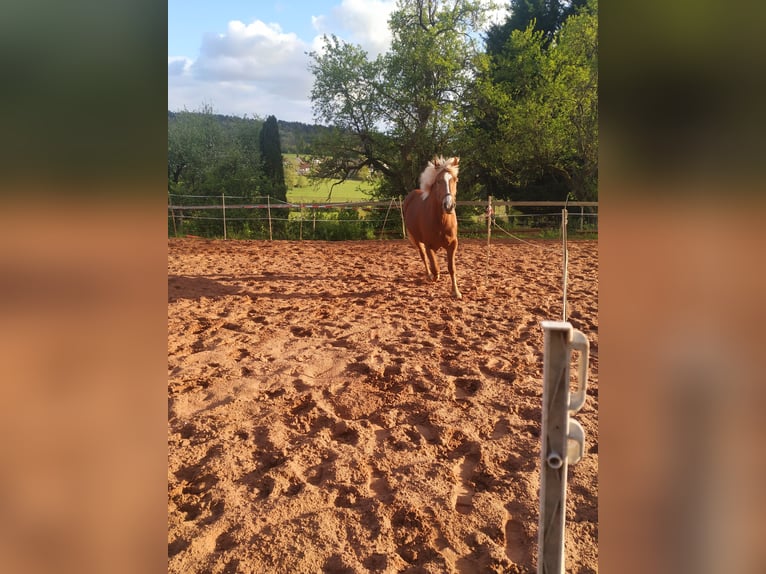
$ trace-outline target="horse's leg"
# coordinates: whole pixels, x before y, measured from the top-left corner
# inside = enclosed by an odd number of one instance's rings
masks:
[[[432,281],[432,276],[431,269],[429,268],[428,257],[427,259],[426,249],[425,245],[421,242],[416,242],[417,247],[422,261],[425,266],[428,279]]]
[[[427,248],[428,261],[429,259],[431,266],[433,270],[433,275],[432,279],[434,282],[438,280],[440,275],[440,270],[438,262],[435,256],[435,252],[432,248]]]
[[[455,258],[458,244],[457,240],[447,246],[447,254],[448,268],[452,282],[453,294],[457,299],[462,299],[462,295],[458,288],[457,284],[455,262]]]

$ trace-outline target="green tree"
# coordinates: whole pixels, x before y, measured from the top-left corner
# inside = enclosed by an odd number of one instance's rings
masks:
[[[503,198],[515,193],[516,199],[533,199],[523,194],[531,189],[539,196],[534,199],[565,199],[570,193],[580,200],[596,199],[597,191],[598,128],[597,97],[597,0],[589,0],[587,5],[567,19],[549,43],[544,31],[536,29],[533,22],[523,30],[514,30],[500,53],[479,59],[477,79],[466,110],[463,136],[467,145],[466,160],[486,193]]]
[[[486,48],[488,54],[497,54],[502,52],[509,37],[514,30],[526,30],[530,24],[534,25],[535,30],[542,32],[547,45],[569,16],[577,12],[580,7],[586,4],[588,0],[510,0],[510,13],[503,23],[492,25],[486,35]]]
[[[297,185],[298,174],[294,164],[289,158],[285,158],[283,162],[283,168],[284,178],[285,184],[288,190],[296,187]]]
[[[259,151],[260,120],[214,115],[211,105],[204,105],[196,112],[185,111],[168,114],[168,189],[170,202],[174,205],[196,205],[210,203],[220,204],[222,194],[235,198],[235,202],[245,202],[257,195],[264,184]],[[178,214],[178,220],[189,219],[186,231],[198,233],[221,233],[220,225],[206,213],[192,213],[185,211]],[[227,212],[232,216],[229,231],[236,232],[245,225],[240,221],[253,214],[244,212],[240,213]]]
[[[286,202],[287,187],[285,181],[279,130],[276,116],[270,115],[264,123],[260,133],[260,152],[265,180],[262,192],[276,199]]]
[[[357,174],[357,178],[362,181],[367,181],[369,180],[371,176],[371,172],[368,166],[365,165],[360,168]]]
[[[169,118],[168,133],[168,169],[169,185],[174,187],[183,186],[188,190],[194,190],[198,194],[214,193],[216,184],[214,172],[219,161],[229,152],[226,135],[215,117],[212,107],[208,104],[203,104],[199,111],[194,112],[186,111],[180,112]]]
[[[555,49],[550,50],[545,73],[546,82],[550,87],[549,103],[554,126],[553,133],[555,156],[549,167],[564,178],[568,187],[576,198],[582,200],[597,200],[598,150],[598,43],[597,0],[589,0],[587,6],[577,13],[567,18],[556,37]]]
[[[450,155],[457,152],[455,132],[460,103],[472,81],[472,62],[479,49],[475,33],[484,21],[487,6],[479,1],[400,0],[388,23],[393,37],[390,51],[371,61],[361,47],[345,43],[333,36],[324,38],[324,51],[310,53],[313,60],[310,67],[316,79],[311,94],[315,117],[336,127],[322,143],[328,159],[323,162],[318,175],[344,180],[365,165],[384,176],[378,194],[385,196],[403,194],[417,185],[419,173],[434,154]]]

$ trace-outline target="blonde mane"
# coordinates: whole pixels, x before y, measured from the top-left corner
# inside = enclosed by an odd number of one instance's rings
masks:
[[[441,171],[446,169],[455,179],[457,179],[459,168],[458,169],[459,158],[457,157],[446,159],[442,156],[435,157],[428,164],[420,176],[420,188],[423,192],[422,197],[425,200],[428,196],[431,188],[437,176]]]

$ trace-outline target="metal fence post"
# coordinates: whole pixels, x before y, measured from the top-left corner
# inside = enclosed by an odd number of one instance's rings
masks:
[[[579,423],[569,417],[582,407],[586,398],[589,343],[584,334],[574,329],[570,323],[561,321],[543,321],[544,338],[541,467],[540,500],[540,511],[538,537],[538,574],[564,574],[564,545],[567,473],[568,465],[578,463],[584,452],[584,432]],[[570,392],[570,363],[572,351],[580,351],[576,392]]]

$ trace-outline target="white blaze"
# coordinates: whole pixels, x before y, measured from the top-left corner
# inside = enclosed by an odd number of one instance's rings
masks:
[[[452,177],[449,172],[444,172],[444,179],[446,187],[446,194],[443,201],[443,206],[445,210],[451,210],[454,204],[454,199],[451,193],[450,184]]]

